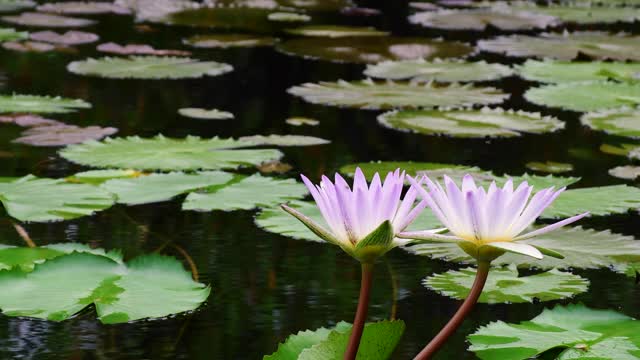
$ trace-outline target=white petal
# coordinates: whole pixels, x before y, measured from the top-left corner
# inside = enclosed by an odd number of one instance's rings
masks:
[[[403,232],[398,234],[397,237],[407,239],[424,240],[436,242],[455,242],[464,241],[464,240],[455,236],[446,235],[442,235],[438,233],[442,229],[436,229],[434,230],[430,230],[410,232]]]
[[[506,242],[495,242],[487,244],[483,245],[504,250],[510,252],[529,256],[533,257],[537,259],[543,259],[543,254],[539,250],[532,246],[527,244],[522,243]]]
[[[544,234],[557,229],[561,227],[577,221],[581,219],[589,214],[589,212],[585,212],[585,213],[571,217],[567,219],[563,220],[547,226],[533,231],[517,237],[513,240],[516,241],[523,240],[527,239]]]

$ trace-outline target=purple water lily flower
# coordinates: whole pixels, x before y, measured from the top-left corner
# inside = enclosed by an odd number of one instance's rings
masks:
[[[301,175],[302,179],[312,195],[326,223],[325,227],[287,205],[282,205],[283,209],[295,217],[321,238],[340,247],[361,262],[371,262],[394,247],[408,242],[395,236],[405,230],[428,204],[424,200],[416,204],[418,192],[417,188],[410,188],[402,199],[402,193],[405,177],[405,173],[398,170],[388,173],[383,183],[378,173],[374,175],[369,186],[360,167],[355,172],[353,188],[336,172],[334,184],[324,175],[319,185],[315,185],[305,176]]]
[[[439,183],[435,183],[425,176],[419,182],[408,176],[413,188],[418,191],[431,208],[434,213],[447,228],[451,234],[437,234],[430,231],[406,232],[398,235],[405,238],[434,241],[455,242],[466,252],[477,259],[491,261],[505,252],[511,252],[530,256],[540,259],[544,254],[555,257],[563,256],[553,251],[519,241],[544,234],[581,219],[589,213],[583,213],[533,231],[522,234],[565,189],[556,190],[552,187],[539,191],[532,196],[533,188],[525,180],[514,190],[512,179],[509,179],[501,189],[493,182],[487,190],[476,185],[471,175],[465,175],[460,189],[449,177],[444,176],[444,189]],[[427,184],[429,191],[425,190],[422,185],[423,180]]]

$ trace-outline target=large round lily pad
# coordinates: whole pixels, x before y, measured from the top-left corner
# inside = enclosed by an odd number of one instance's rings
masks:
[[[613,80],[626,81],[633,81],[640,80],[640,63],[614,62],[603,62],[599,61],[587,62],[552,61],[548,60],[544,61],[527,60],[523,65],[517,67],[518,74],[528,80],[546,83],[555,83],[581,81]]]
[[[199,61],[191,58],[171,57],[141,56],[136,56],[128,58],[113,58],[109,57],[98,59],[91,59],[71,62],[67,67],[69,71],[76,74],[119,79],[127,78],[144,79],[169,79],[198,78],[204,76],[217,76],[232,71],[233,67],[227,64],[210,61]]]
[[[342,38],[334,39],[328,38],[306,39],[294,39],[277,44],[276,49],[287,54],[307,58],[337,62],[356,63],[376,63],[389,60],[449,58],[466,56],[472,52],[472,48],[465,44],[457,42],[447,42],[439,40],[420,38],[386,37],[361,37],[356,40],[349,38]]]
[[[634,138],[640,138],[640,110],[627,107],[604,111],[587,113],[582,116],[581,119],[582,124],[599,131],[603,131],[610,134]]]
[[[416,81],[461,82],[486,81],[496,80],[510,75],[514,72],[509,66],[498,64],[490,64],[484,61],[474,62],[467,62],[456,60],[442,60],[438,59],[428,62],[423,59],[415,60],[393,61],[387,61],[367,66],[364,74],[371,77],[394,80],[402,80],[409,79]]]
[[[409,19],[410,23],[418,24],[425,27],[452,30],[471,30],[482,31],[489,25],[502,30],[523,30],[538,29],[556,25],[558,21],[555,17],[547,15],[521,11],[513,11],[507,8],[503,9],[494,8],[490,9],[439,10],[435,11],[420,12],[410,16]]]
[[[75,111],[79,109],[91,108],[91,104],[79,99],[70,99],[58,97],[54,97],[31,95],[15,95],[8,95],[0,96],[0,113],[66,113]]]
[[[596,81],[592,82],[574,82],[550,85],[543,86],[529,89],[524,95],[527,100],[535,104],[550,107],[560,108],[574,111],[583,112],[618,108],[626,105],[631,106],[635,106],[640,105],[640,83],[633,83],[606,81]]]
[[[58,15],[33,12],[26,12],[13,16],[6,16],[2,17],[3,21],[17,25],[37,27],[55,28],[74,27],[84,27],[94,25],[96,22],[92,20],[82,18],[70,17]]]
[[[480,110],[427,110],[390,112],[380,115],[377,120],[385,126],[393,129],[431,135],[438,134],[460,137],[508,137],[519,136],[523,133],[537,133],[552,132],[564,128],[564,122],[550,116],[542,116],[538,113],[530,113],[522,111],[484,108]]]
[[[567,33],[544,33],[537,36],[518,35],[502,36],[488,40],[480,40],[477,45],[480,50],[490,52],[507,54],[508,56],[525,57],[552,58],[562,60],[573,60],[581,54],[595,59],[628,60],[640,60],[640,37],[626,34],[610,34],[602,32],[577,32]]]
[[[424,84],[410,83],[376,82],[369,80],[348,82],[340,80],[336,82],[307,83],[288,89],[288,93],[298,96],[311,103],[367,109],[416,108],[451,107],[460,107],[487,104],[495,104],[503,102],[509,95],[503,93],[499,90],[491,87],[474,87],[470,85],[453,84],[446,86],[441,86],[431,83]]]
[[[81,144],[69,146],[60,151],[60,155],[70,161],[92,167],[171,171],[176,170],[193,170],[204,169],[208,170],[227,169],[233,169],[243,166],[257,165],[263,162],[279,159],[282,155],[280,151],[273,149],[239,149],[254,146],[254,144],[231,139],[212,138],[207,140],[192,136],[182,139],[171,139],[160,135],[153,138],[130,137],[124,138],[107,138],[101,142],[91,141]]]

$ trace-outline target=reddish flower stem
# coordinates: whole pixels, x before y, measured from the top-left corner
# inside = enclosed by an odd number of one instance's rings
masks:
[[[362,263],[361,272],[361,284],[358,305],[348,345],[344,356],[344,360],[354,360],[357,354],[367,316],[372,280],[373,264]]]

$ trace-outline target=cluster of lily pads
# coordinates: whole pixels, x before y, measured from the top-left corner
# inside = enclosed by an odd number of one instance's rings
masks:
[[[526,2],[466,2],[463,8],[446,8],[427,3],[412,3],[417,10],[407,20],[418,27],[441,30],[484,31],[488,26],[503,31],[546,29],[547,33],[504,35],[470,44],[438,38],[398,37],[372,27],[322,24],[322,13],[339,11],[345,16],[371,16],[375,10],[359,8],[347,1],[224,1],[118,0],[114,2],[67,2],[39,5],[29,0],[0,0],[0,12],[26,11],[1,17],[3,22],[16,26],[70,28],[94,26],[96,19],[77,17],[99,14],[133,15],[139,23],[204,26],[229,32],[196,34],[181,41],[193,51],[239,47],[272,47],[284,54],[319,61],[366,64],[361,80],[326,81],[292,86],[287,92],[313,104],[386,111],[376,117],[381,126],[405,132],[466,138],[516,137],[562,131],[566,124],[558,117],[543,115],[547,107],[581,113],[581,123],[588,128],[629,139],[628,144],[603,146],[603,151],[640,159],[640,114],[640,38],[634,34],[562,30],[564,25],[636,22],[640,17],[637,0],[619,0],[620,4],[562,2],[543,6]],[[9,216],[23,222],[61,221],[91,215],[116,205],[131,206],[180,199],[184,211],[258,211],[254,223],[263,230],[298,240],[319,241],[316,235],[278,207],[283,203],[321,223],[320,209],[307,200],[308,190],[296,180],[254,172],[281,164],[281,147],[326,145],[330,141],[310,136],[258,135],[235,138],[111,137],[118,129],[69,125],[34,114],[62,114],[92,107],[85,100],[22,94],[0,95],[0,122],[28,128],[16,142],[29,145],[61,147],[57,155],[70,162],[93,169],[56,179],[32,176],[0,179],[0,201]],[[0,307],[5,315],[64,321],[91,304],[104,324],[165,316],[198,308],[209,297],[209,287],[194,280],[177,259],[148,254],[125,263],[120,254],[71,243],[30,248],[2,247],[0,255]],[[572,226],[525,242],[565,256],[562,260],[550,256],[536,262],[509,253],[497,259],[479,302],[495,304],[566,299],[589,290],[589,279],[572,272],[576,269],[607,269],[634,278],[640,273],[640,242],[630,236]],[[470,350],[483,359],[527,359],[561,347],[561,358],[631,359],[640,356],[640,331],[636,320],[611,310],[594,310],[578,304],[551,308],[521,325],[494,321],[469,336]],[[572,186],[540,215],[544,219],[564,219],[587,208],[594,217],[625,213],[640,208],[640,188],[627,185],[581,187],[578,177],[498,174],[480,168],[454,164],[407,162],[375,162],[346,165],[339,172],[351,177],[358,166],[368,176],[401,168],[409,173],[439,179],[446,175],[458,180],[467,173],[483,184],[526,181],[536,188]],[[106,42],[95,47],[109,56],[72,60],[66,70],[76,75],[115,79],[182,79],[221,76],[234,70],[232,64],[193,58],[189,49],[157,49],[145,44],[121,44]],[[463,300],[471,289],[475,270],[466,267],[473,259],[454,243],[422,243],[403,247],[409,253],[462,264],[462,268],[426,277],[423,285],[445,296]],[[287,338],[267,360],[338,358],[347,345],[352,325],[342,322],[333,327],[301,332]],[[29,52],[62,51],[99,41],[99,36],[89,32],[20,31],[3,27],[0,36],[4,49]],[[366,324],[358,357],[365,359],[386,359],[391,355],[405,328],[402,320]],[[495,82],[513,76],[534,84],[524,94],[524,99],[541,112],[498,107],[510,98]],[[234,114],[217,109],[177,108],[179,115],[201,119],[233,119]],[[571,165],[551,161],[526,164],[531,170],[557,173],[573,171]],[[484,53],[513,58],[534,58],[513,66],[471,58]],[[441,228],[443,224],[428,212],[415,221],[409,230]],[[610,170],[611,175],[630,179],[640,175],[640,169],[631,165]],[[317,120],[297,116],[286,120],[289,125],[318,125]],[[74,279],[59,288],[53,277]],[[35,295],[44,291],[52,296],[44,301]],[[68,276],[76,271],[87,275],[81,278]]]

